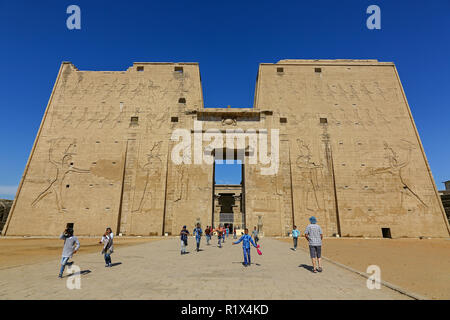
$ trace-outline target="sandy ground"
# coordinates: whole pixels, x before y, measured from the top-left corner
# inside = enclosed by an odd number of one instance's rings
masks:
[[[302,250],[292,251],[288,243],[269,238],[261,239],[260,243],[263,254],[259,255],[252,248],[252,264],[249,268],[242,265],[242,245],[233,245],[230,238],[219,248],[215,236],[209,247],[204,240],[198,253],[195,249],[195,241],[191,236],[188,242],[187,254],[181,255],[179,237],[167,237],[166,240],[136,244],[116,249],[112,257],[113,264],[112,268],[105,268],[103,259],[98,252],[81,254],[73,258],[78,271],[75,275],[68,267],[62,279],[57,277],[59,266],[59,257],[55,256],[48,261],[0,270],[0,300],[19,299],[107,299],[162,299],[183,300],[187,299],[254,300],[314,300],[318,299],[359,300],[403,300],[409,297],[383,286],[378,290],[369,290],[365,278],[325,260],[323,264],[324,271],[320,273],[311,272],[308,254]],[[208,284],[211,290],[205,289]]]
[[[59,257],[62,251],[63,241],[56,238],[0,238],[0,270],[17,266],[26,265],[47,261],[52,258]],[[78,237],[80,242],[80,249],[75,255],[79,255],[96,252],[101,252],[102,246],[98,243],[101,238],[88,238]],[[114,237],[114,244],[115,248],[147,242],[156,241],[162,239],[157,237]]]
[[[432,299],[450,299],[450,239],[344,239],[330,238],[332,239],[324,239],[323,252],[325,257],[353,268],[364,273],[369,265],[380,265],[382,279],[407,290]],[[0,270],[14,267],[46,262],[60,256],[62,248],[62,240],[54,238],[0,238]],[[165,239],[158,237],[115,237],[115,248],[130,246]],[[102,250],[97,238],[86,238],[80,237],[81,246],[80,251],[75,255],[83,255],[93,253],[98,253]],[[303,237],[298,246],[306,250],[308,245]],[[292,238],[276,238],[284,242],[292,244]]]
[[[369,265],[378,265],[381,270],[381,276],[383,280],[420,295],[433,299],[450,299],[450,239],[358,239],[333,238],[324,240],[322,251],[323,256],[362,272],[366,272]],[[307,250],[307,242],[303,237],[299,244],[303,249]],[[292,238],[279,238],[279,240],[292,243]]]

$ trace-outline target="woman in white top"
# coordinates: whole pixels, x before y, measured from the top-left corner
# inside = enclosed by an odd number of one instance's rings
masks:
[[[109,227],[107,228],[106,229],[105,233],[102,237],[101,241],[98,243],[103,243],[104,240],[106,235],[108,234],[111,239],[115,238],[114,237],[114,235],[111,228]]]
[[[105,264],[106,262],[105,267],[111,267],[112,265],[111,258],[110,256],[113,252],[113,238],[114,236],[112,232],[112,229],[108,227],[105,233],[102,237],[101,241],[98,243],[103,243],[102,255],[103,254],[104,254]]]

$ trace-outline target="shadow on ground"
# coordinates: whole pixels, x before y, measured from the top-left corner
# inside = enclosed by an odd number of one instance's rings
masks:
[[[236,264],[240,264],[244,265],[244,262],[240,261],[242,262],[236,262],[234,261],[231,263]],[[261,266],[261,264],[257,263],[251,263],[252,266]]]
[[[83,271],[72,273],[67,275],[66,277],[70,277],[78,275],[81,275],[79,276],[91,273],[91,271],[89,270],[81,270]]]
[[[314,270],[313,266],[305,265],[306,264],[302,264],[298,266],[301,267],[311,272],[315,271]]]

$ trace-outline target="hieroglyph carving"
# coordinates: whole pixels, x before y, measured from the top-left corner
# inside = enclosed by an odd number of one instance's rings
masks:
[[[76,140],[72,139],[68,144],[66,144],[68,139],[64,138],[50,139],[50,147],[48,151],[48,161],[56,170],[52,179],[51,178],[47,187],[32,201],[31,206],[34,207],[43,199],[52,193],[55,197],[55,201],[58,211],[61,212],[65,209],[64,204],[64,200],[62,197],[62,192],[64,179],[68,173],[85,174],[89,174],[91,170],[78,168],[73,165],[71,161],[74,154],[73,149],[76,145]],[[60,148],[63,143],[66,146],[61,153],[58,154]]]
[[[305,209],[311,211],[318,210],[322,209],[318,197],[319,184],[318,179],[318,171],[320,172],[323,166],[322,164],[317,164],[311,160],[311,151],[309,146],[301,139],[296,139],[297,143],[299,154],[296,161],[296,165],[300,171],[300,175],[302,182],[304,182],[301,188],[301,198],[300,202]]]

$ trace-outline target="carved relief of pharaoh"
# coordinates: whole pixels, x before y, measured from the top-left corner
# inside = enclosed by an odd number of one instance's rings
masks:
[[[400,208],[415,207],[422,211],[428,206],[419,195],[415,189],[415,186],[410,184],[408,170],[411,161],[412,151],[415,145],[405,140],[401,140],[397,148],[386,142],[383,143],[384,154],[387,164],[386,166],[369,170],[366,176],[374,176],[386,174],[391,178],[383,180],[389,186],[393,189],[392,197],[395,197]]]
[[[175,177],[176,181],[175,201],[186,199],[189,191],[189,169],[185,163],[191,163],[191,146],[187,145],[183,150],[182,161],[180,164],[174,164],[176,175]]]
[[[323,200],[319,193],[318,171],[319,173],[323,165],[317,164],[311,160],[311,152],[309,147],[302,139],[297,139],[297,143],[299,154],[296,161],[296,165],[299,171],[301,180],[300,204],[303,209],[313,211],[322,209],[322,206],[320,204]]]
[[[154,194],[154,189],[160,189],[154,187],[159,184],[161,179],[162,162],[160,153],[161,149],[162,141],[157,141],[159,142],[153,143],[147,156],[146,162],[141,169],[141,177],[143,177],[143,184],[141,190],[136,190],[135,195],[135,200],[133,204],[133,212],[141,212],[145,208],[145,204],[149,203],[153,200]]]
[[[51,166],[54,168],[53,173],[49,178],[47,186],[38,194],[31,204],[34,209],[46,196],[53,194],[58,211],[61,212],[65,209],[63,196],[62,195],[63,186],[65,177],[70,173],[83,174],[90,173],[90,170],[86,169],[81,169],[74,166],[72,160],[72,156],[75,154],[74,149],[77,140],[73,139],[59,138],[50,140],[50,147],[48,151],[48,160]]]

